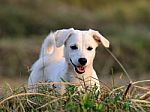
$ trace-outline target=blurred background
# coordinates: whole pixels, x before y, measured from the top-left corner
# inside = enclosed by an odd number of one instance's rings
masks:
[[[95,0],[0,0],[0,86],[7,82],[12,85],[23,84],[27,82],[27,79],[30,73],[29,70],[32,65],[38,57],[42,41],[43,41],[50,31],[54,31],[58,29],[74,27],[73,28],[77,29],[82,29],[87,30],[91,28],[97,30],[109,40],[110,40],[113,50],[114,55],[119,59],[126,69],[130,76],[133,81],[146,79],[150,79],[150,7],[149,9],[150,0]],[[128,81],[121,68],[107,51],[101,46],[97,50],[96,58],[94,65],[100,80],[104,80],[111,83],[114,78],[114,83]]]

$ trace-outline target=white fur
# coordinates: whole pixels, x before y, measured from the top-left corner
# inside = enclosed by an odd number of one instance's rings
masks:
[[[95,50],[97,46],[101,43],[106,47],[109,47],[109,41],[105,38],[97,31],[91,30],[92,29],[85,31],[75,30],[72,28],[68,29],[66,29],[58,30],[54,33],[50,33],[44,41],[41,48],[41,51],[39,59],[34,63],[31,70],[32,70],[28,82],[29,87],[34,85],[40,82],[60,82],[63,80],[62,79],[67,81],[71,83],[81,83],[81,79],[80,81],[79,78],[83,78],[86,80],[91,80],[90,83],[95,84],[96,82],[99,86],[99,83],[98,78],[94,69],[93,68],[93,60],[95,56]],[[74,69],[79,67],[76,66],[82,66],[79,62],[79,58],[84,58],[88,61],[87,62],[83,67],[84,67],[85,72],[80,74]],[[74,50],[70,47],[75,45],[78,48]],[[92,50],[88,50],[89,47],[93,48]],[[88,84],[89,86],[89,82],[85,82]]]

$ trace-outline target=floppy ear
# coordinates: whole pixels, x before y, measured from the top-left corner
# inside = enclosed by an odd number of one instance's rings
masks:
[[[110,42],[97,31],[90,29],[89,30],[89,31],[93,37],[96,41],[96,42],[101,43],[102,43],[103,46],[107,48],[109,48],[110,44]]]
[[[56,47],[60,47],[65,43],[68,38],[69,36],[70,38],[71,33],[75,30],[72,28],[68,29],[57,30],[55,33],[55,37]]]

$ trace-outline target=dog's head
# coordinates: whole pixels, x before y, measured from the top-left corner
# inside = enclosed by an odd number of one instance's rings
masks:
[[[73,30],[75,29],[71,28],[69,29],[65,29],[56,31],[55,34],[56,43],[56,47],[62,47],[60,46],[64,45],[64,54],[66,61],[70,64],[71,64],[75,71],[76,72],[79,74],[81,74],[85,72],[87,67],[92,66],[94,57],[95,57],[95,51],[97,47],[101,42],[103,46],[108,48],[109,46],[109,41],[105,38],[97,31],[91,30],[91,29],[87,31]]]

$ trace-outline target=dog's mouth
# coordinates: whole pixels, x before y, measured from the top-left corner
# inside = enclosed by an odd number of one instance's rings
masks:
[[[80,66],[82,65],[78,66],[76,65],[72,62],[71,58],[70,60],[71,64],[74,66],[75,70],[78,74],[83,74],[85,72],[85,68],[87,67],[84,66]]]

